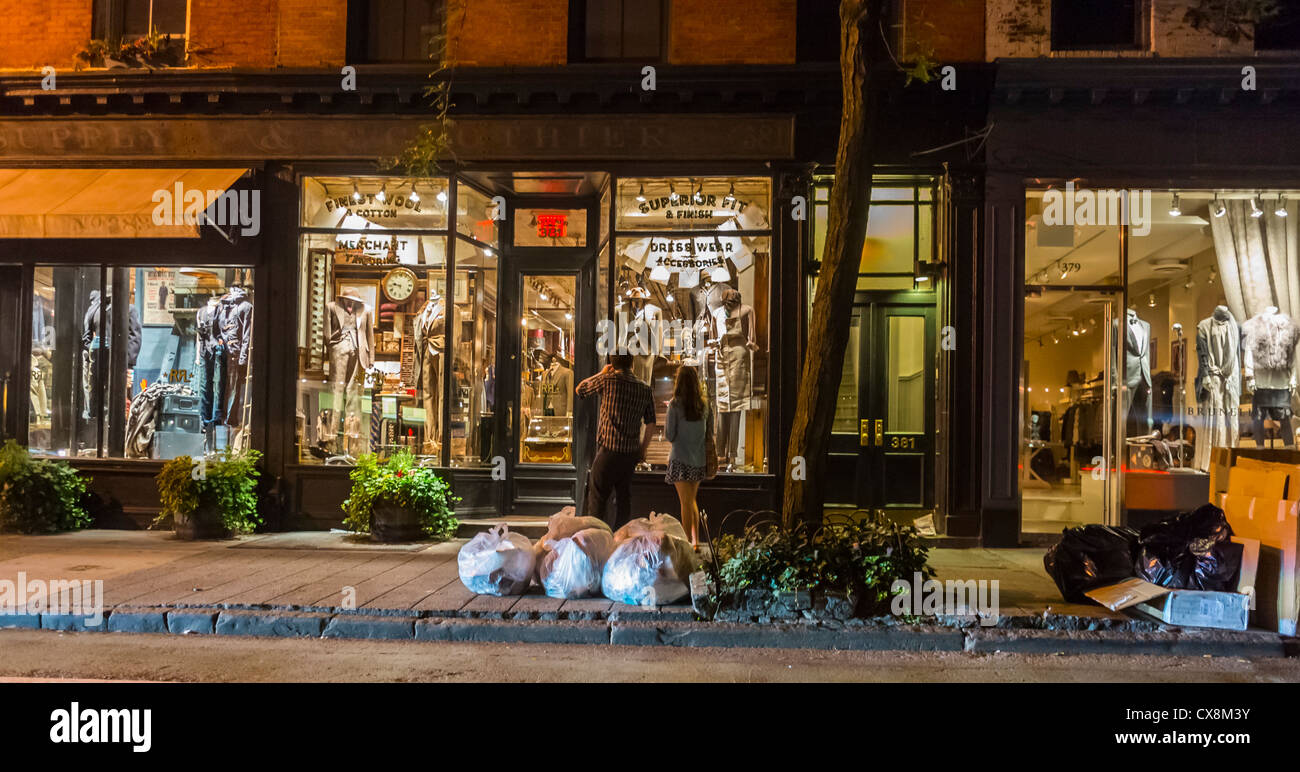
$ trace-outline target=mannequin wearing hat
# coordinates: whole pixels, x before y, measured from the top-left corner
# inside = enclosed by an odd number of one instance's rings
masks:
[[[442,390],[441,377],[443,356],[446,344],[445,301],[438,293],[432,291],[430,297],[415,318],[413,328],[415,342],[413,362],[417,389],[421,395],[425,416],[425,436],[423,448],[424,453],[436,453],[440,447],[441,394]]]
[[[334,441],[336,452],[344,452],[345,446],[341,436],[344,424],[344,414],[359,421],[359,399],[362,374],[373,366],[374,328],[372,312],[356,290],[348,287],[336,300],[326,304],[327,333],[326,352],[332,386],[332,416],[329,428],[329,439]]]
[[[632,312],[629,329],[635,335],[640,337],[645,349],[651,350],[655,347],[657,335],[653,323],[662,320],[662,309],[650,301],[650,292],[643,287],[636,287],[628,292],[628,302]],[[635,354],[632,369],[635,376],[647,384],[651,382],[655,360],[659,351],[647,354]]]

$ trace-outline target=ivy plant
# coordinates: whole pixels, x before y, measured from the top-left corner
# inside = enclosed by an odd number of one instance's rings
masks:
[[[89,479],[83,477],[66,462],[32,458],[27,450],[10,439],[0,450],[0,530],[22,533],[47,533],[79,529],[88,526],[92,520],[85,506]]]
[[[257,467],[262,455],[254,450],[235,452],[228,450],[214,457],[196,460],[188,456],[178,456],[165,464],[156,479],[162,507],[153,525],[163,525],[180,517],[190,517],[201,508],[210,508],[219,513],[225,528],[234,533],[250,533],[264,521],[259,513],[256,489],[260,474]]]
[[[847,592],[860,599],[859,612],[868,614],[885,612],[894,594],[893,583],[900,579],[911,581],[917,572],[927,579],[935,575],[927,563],[928,551],[913,526],[897,524],[878,513],[863,513],[854,516],[828,519],[819,529],[809,529],[804,523],[788,529],[771,522],[748,526],[740,535],[724,535],[715,540],[715,583],[721,597],[739,590]]]
[[[366,533],[370,531],[373,512],[377,506],[395,506],[414,511],[426,535],[435,540],[446,540],[454,535],[460,523],[453,515],[453,505],[462,499],[452,495],[449,484],[429,468],[419,466],[410,450],[402,450],[383,461],[375,454],[363,454],[349,475],[352,485],[349,497],[343,502],[344,524],[353,531]]]

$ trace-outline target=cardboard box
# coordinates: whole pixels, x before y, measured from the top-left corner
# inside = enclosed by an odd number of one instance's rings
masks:
[[[1138,578],[1134,578],[1088,591],[1086,595],[1112,611],[1133,608],[1149,615],[1166,624],[1236,630],[1247,630],[1251,596],[1241,593],[1182,590],[1171,590]]]
[[[1265,598],[1277,598],[1272,605],[1276,610],[1276,628],[1279,633],[1295,636],[1300,610],[1300,594],[1297,587],[1297,545],[1300,540],[1300,501],[1258,498],[1220,494],[1216,503],[1224,510],[1235,537],[1245,540],[1257,540],[1260,545],[1257,576],[1255,581],[1257,617],[1263,627],[1265,619],[1272,619],[1272,609],[1264,609]]]
[[[1150,601],[1135,604],[1137,609],[1154,617],[1167,624],[1244,631],[1248,625],[1250,597],[1242,593],[1183,590],[1174,590]]]

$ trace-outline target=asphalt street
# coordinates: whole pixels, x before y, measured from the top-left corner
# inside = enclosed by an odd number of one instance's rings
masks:
[[[90,633],[0,630],[0,680],[61,679],[202,682],[799,682],[1300,682],[1300,658],[1198,657],[934,653],[510,644],[483,644]]]

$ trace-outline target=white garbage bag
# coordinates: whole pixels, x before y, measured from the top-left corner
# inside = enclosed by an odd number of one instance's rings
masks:
[[[651,512],[648,517],[633,519],[616,531],[614,535],[615,545],[619,544],[632,537],[652,532],[661,531],[689,543],[689,538],[679,520],[673,516]]]
[[[548,519],[548,532],[535,543],[534,548],[540,558],[546,551],[546,543],[571,537],[581,531],[591,529],[596,529],[611,532],[609,525],[599,518],[591,517],[579,517],[569,514],[573,507],[568,507]]]
[[[689,543],[663,529],[653,529],[629,537],[617,545],[606,564],[602,578],[602,590],[606,598],[629,605],[658,606],[676,602],[689,594],[689,577],[695,567],[693,554]]]
[[[606,528],[586,528],[570,537],[545,541],[545,550],[538,562],[538,579],[546,594],[551,597],[569,599],[600,595],[603,568],[614,548],[613,534]]]
[[[536,558],[529,540],[520,534],[508,532],[508,526],[501,524],[487,532],[479,533],[460,549],[458,556],[458,568],[461,581],[470,591],[480,594],[503,596],[524,594],[528,589],[532,580]]]

